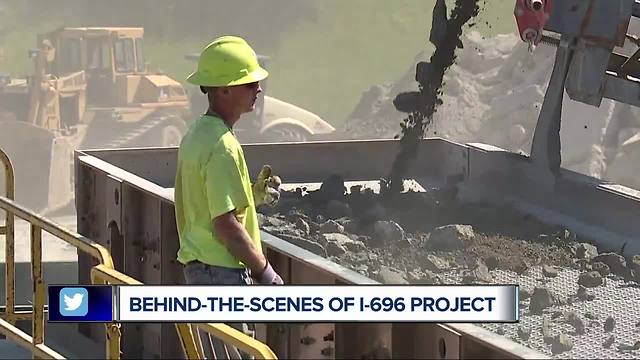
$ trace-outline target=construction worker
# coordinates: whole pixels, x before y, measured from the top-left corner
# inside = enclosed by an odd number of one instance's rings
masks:
[[[175,188],[175,205],[176,219],[180,242],[178,261],[184,264],[184,273],[187,284],[198,285],[244,285],[256,282],[262,284],[283,284],[283,280],[274,270],[262,252],[256,207],[265,204],[273,205],[279,198],[279,178],[272,175],[270,166],[263,167],[255,183],[251,183],[242,148],[233,131],[233,127],[243,113],[254,111],[256,98],[261,91],[260,82],[268,76],[268,72],[259,66],[255,52],[244,39],[233,36],[223,36],[210,43],[201,53],[197,70],[188,77],[188,82],[197,85],[208,98],[209,106],[206,112],[195,121],[183,138],[179,149]],[[200,333],[206,357],[210,358],[223,356],[228,358],[229,352],[238,350],[225,347],[223,343]],[[249,335],[255,335],[248,324],[229,324]]]

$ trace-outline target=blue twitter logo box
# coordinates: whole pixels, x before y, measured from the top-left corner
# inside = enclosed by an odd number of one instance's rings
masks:
[[[109,322],[113,321],[113,287],[100,285],[66,285],[62,286],[58,285],[48,287],[49,322]]]

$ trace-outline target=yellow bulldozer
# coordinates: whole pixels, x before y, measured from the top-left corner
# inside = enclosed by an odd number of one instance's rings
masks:
[[[178,144],[186,128],[185,120],[190,112],[189,99],[184,87],[178,82],[165,75],[149,73],[145,61],[142,28],[91,28],[63,28],[38,36],[38,48],[29,52],[35,64],[35,74],[23,79],[0,78],[0,147],[13,159],[17,178],[16,198],[29,207],[40,210],[62,206],[69,203],[73,194],[72,153],[76,148],[103,148],[149,146],[169,146]]]
[[[165,75],[150,72],[145,62],[143,39],[145,29],[138,27],[93,27],[71,28],[65,27],[37,37],[38,48],[29,52],[35,64],[35,72],[29,77],[17,79],[0,75],[0,147],[13,159],[17,179],[16,199],[33,209],[44,212],[72,204],[73,190],[73,149],[161,146],[177,146],[191,120],[198,114],[206,110],[206,98],[195,89],[185,87],[179,82]],[[243,121],[238,131],[242,142],[307,141],[327,136],[336,130],[318,116],[306,110],[272,97],[261,96],[255,113],[245,115],[252,118]]]

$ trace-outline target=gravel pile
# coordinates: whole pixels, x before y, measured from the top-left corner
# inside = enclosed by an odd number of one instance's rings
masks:
[[[530,53],[526,45],[514,34],[505,34],[486,39],[472,30],[463,36],[464,49],[458,49],[456,63],[445,73],[442,98],[443,103],[439,106],[425,136],[439,136],[462,143],[479,142],[491,144],[516,153],[529,154],[535,128],[555,59],[555,48],[542,44]],[[640,189],[637,175],[640,169],[636,164],[640,156],[634,141],[640,131],[640,114],[637,108],[604,99],[599,108],[573,101],[565,94],[563,105],[563,121],[561,129],[563,167],[577,172]],[[393,83],[376,85],[366,90],[336,137],[347,139],[394,138],[400,134],[402,121],[407,115],[394,108],[393,101],[399,93],[417,90],[418,84],[415,78],[415,67],[411,66],[403,76]],[[417,55],[412,64],[428,60],[429,53],[424,52]],[[633,30],[640,30],[640,25],[632,23]]]
[[[260,222],[263,230],[368,277],[387,284],[471,284],[514,283],[513,279],[522,279],[520,294],[522,322],[518,324],[487,325],[491,330],[504,333],[524,344],[552,354],[560,354],[572,350],[577,337],[588,336],[596,324],[599,331],[610,332],[611,322],[604,317],[597,324],[580,310],[588,303],[598,304],[600,294],[609,285],[639,286],[640,280],[640,255],[627,259],[617,254],[599,252],[597,247],[579,238],[569,230],[544,224],[531,217],[507,208],[499,208],[486,204],[460,204],[455,201],[455,190],[434,189],[424,193],[408,192],[390,197],[382,197],[371,190],[357,186],[347,190],[339,176],[333,176],[324,181],[320,190],[308,191],[304,188],[284,193],[277,207],[260,209]],[[553,331],[546,335],[531,328],[547,322]],[[607,333],[603,349],[618,349],[608,344],[612,334]],[[569,281],[571,287],[557,285]]]

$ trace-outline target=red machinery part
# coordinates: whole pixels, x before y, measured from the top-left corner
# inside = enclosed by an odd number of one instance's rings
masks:
[[[514,13],[518,27],[518,30],[522,40],[536,45],[540,42],[544,27],[551,14],[552,4],[553,0],[516,0],[516,3]]]

